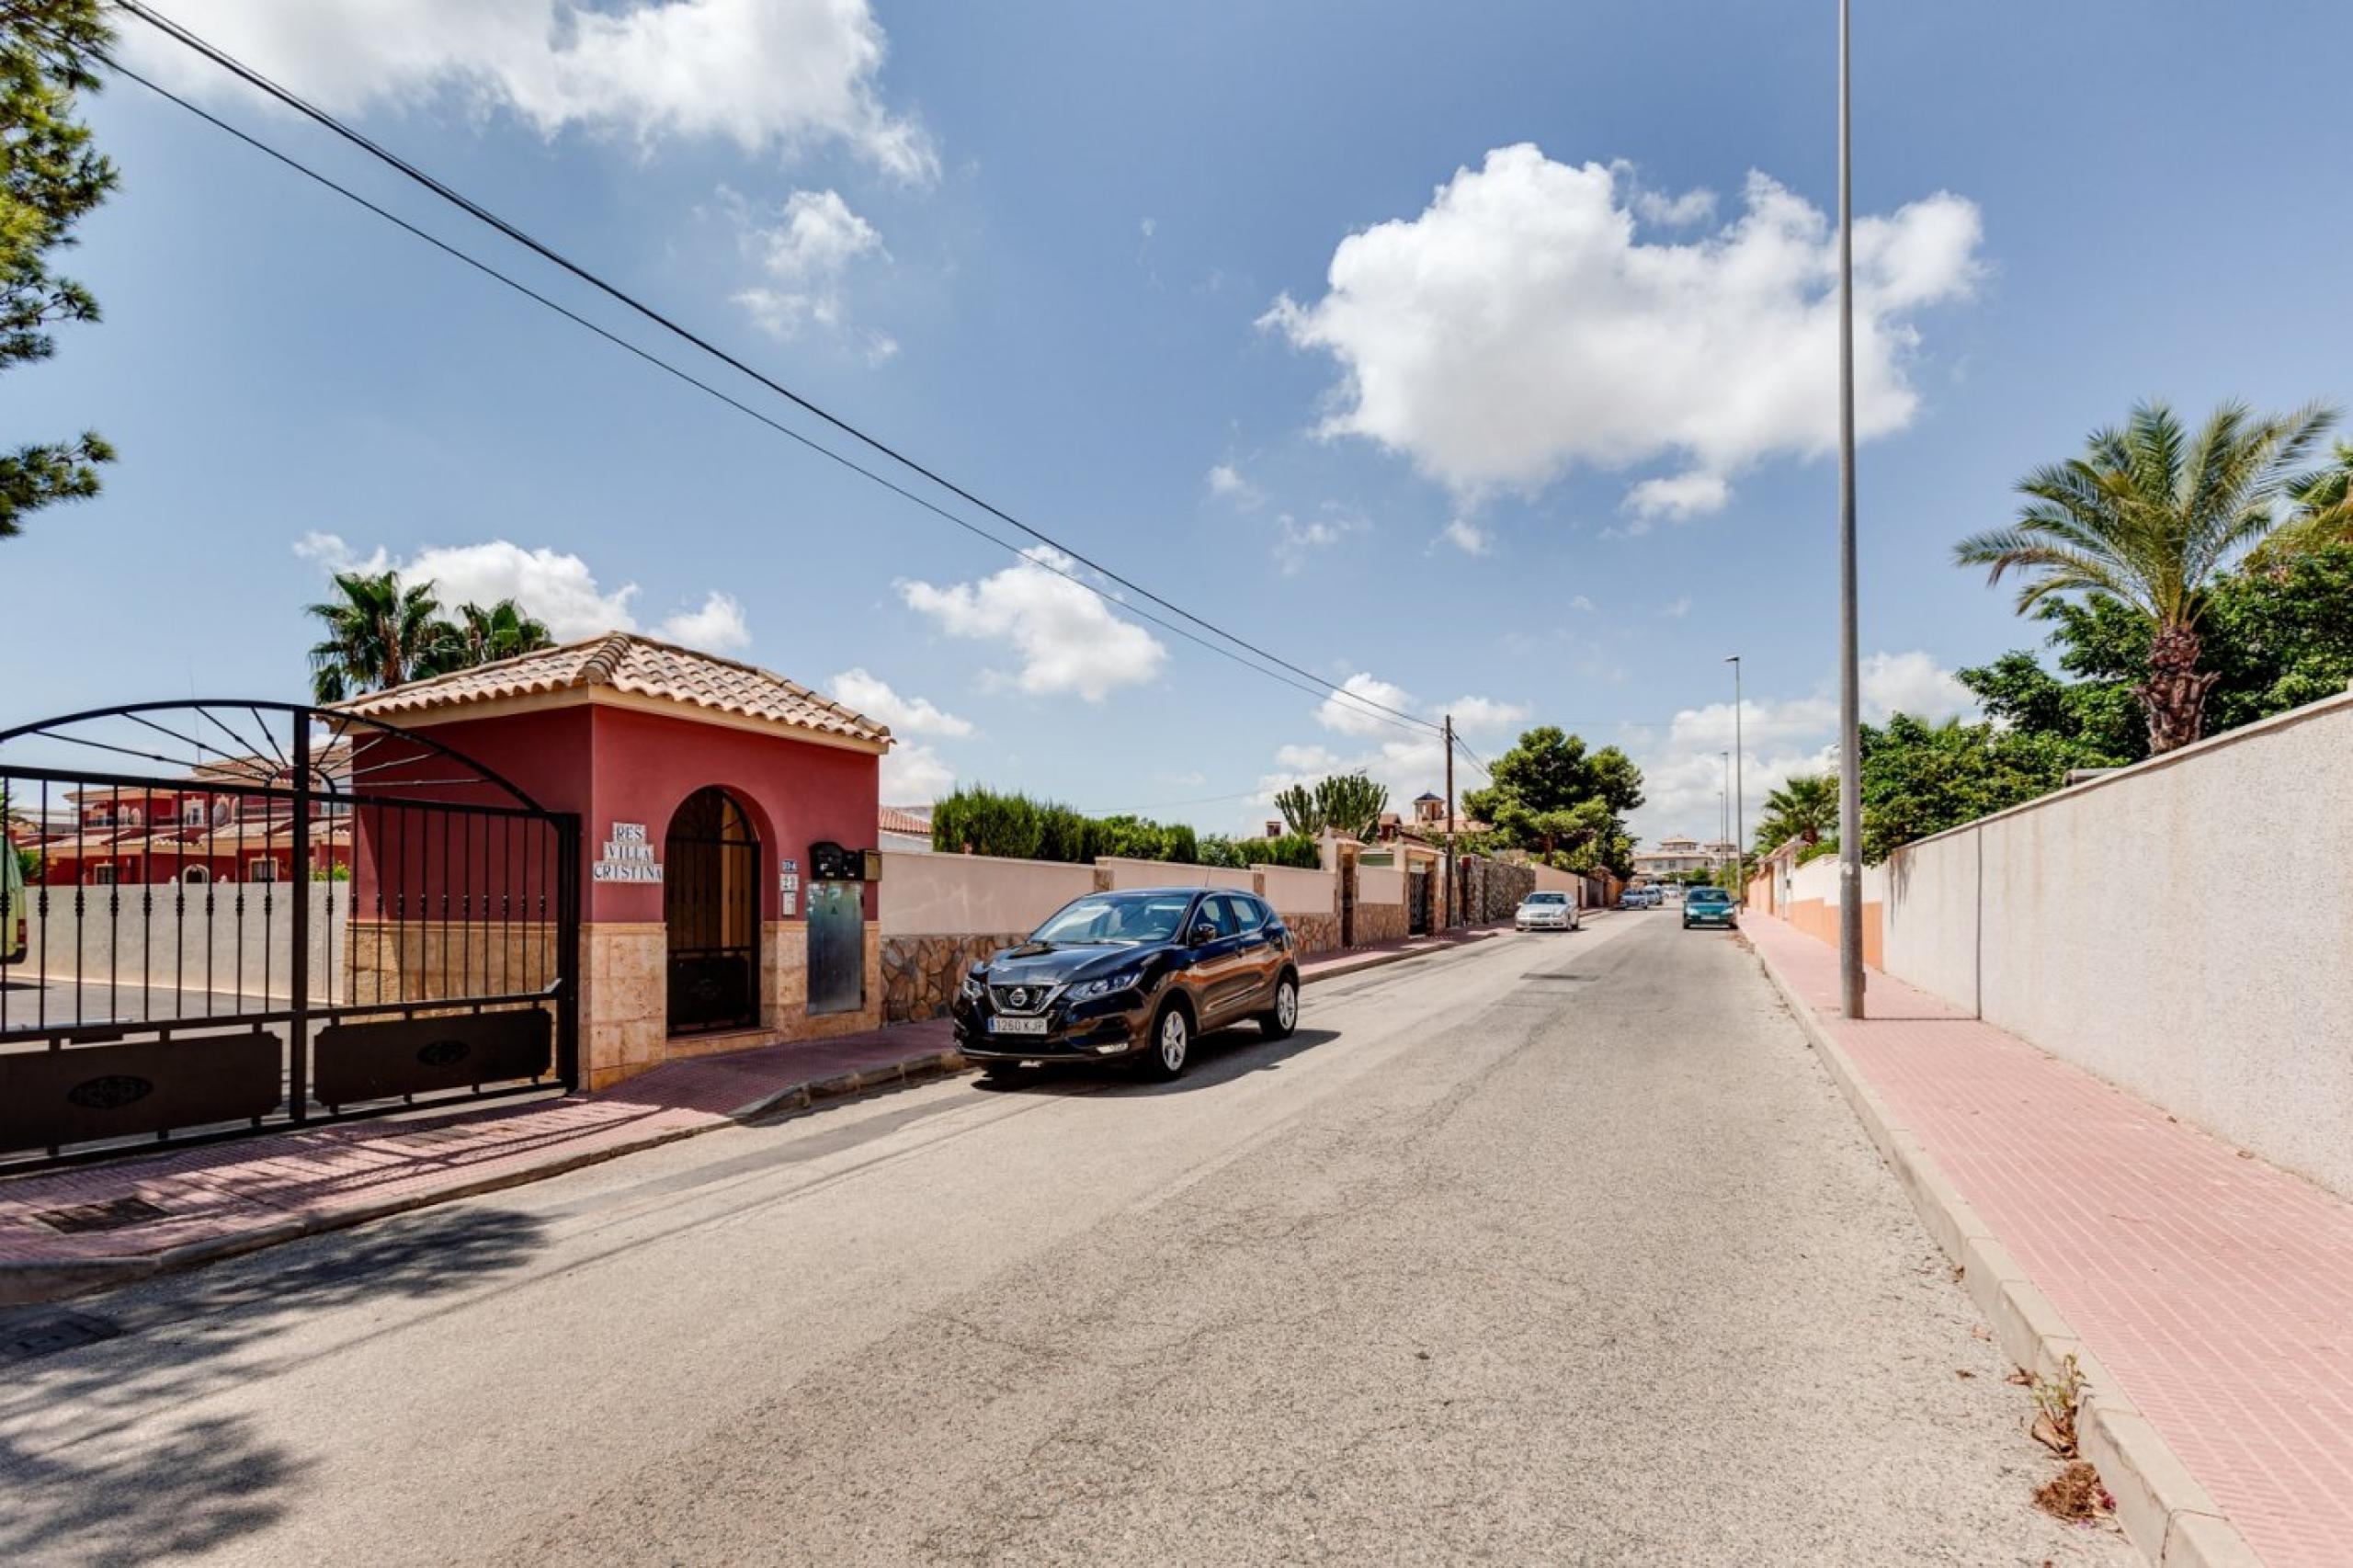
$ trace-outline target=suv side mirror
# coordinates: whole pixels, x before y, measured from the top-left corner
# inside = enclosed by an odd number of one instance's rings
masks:
[[[1212,922],[1203,921],[1196,924],[1189,932],[1188,946],[1203,946],[1216,939],[1219,934],[1217,926]]]

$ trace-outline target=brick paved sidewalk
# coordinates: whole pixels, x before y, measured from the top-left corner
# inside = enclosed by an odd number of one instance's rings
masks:
[[[737,1119],[958,1067],[950,1028],[944,1018],[818,1042],[766,1046],[664,1065],[602,1092],[394,1119],[346,1123],[0,1181],[0,1305],[47,1300],[549,1176],[723,1126]],[[1477,941],[1499,932],[1484,926],[1318,957],[1301,965],[1307,983]],[[35,1215],[128,1198],[150,1203],[162,1216],[123,1229],[61,1233]]]
[[[23,1176],[0,1183],[0,1304],[46,1300],[548,1176],[729,1124],[734,1117],[904,1079],[960,1063],[945,1020],[805,1044],[771,1046],[659,1067],[605,1092],[394,1119],[351,1122]],[[34,1215],[126,1198],[141,1199],[164,1217],[117,1230],[63,1233]]]
[[[2353,1205],[2177,1121],[2160,1109],[1904,983],[1870,971],[1865,1022],[1838,1017],[1836,951],[1774,918],[1750,915],[1746,933],[1901,1124],[1907,1129],[2234,1525],[2271,1568],[2353,1562]]]

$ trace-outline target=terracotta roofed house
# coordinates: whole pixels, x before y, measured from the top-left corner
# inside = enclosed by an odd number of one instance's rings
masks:
[[[362,696],[338,708],[426,735],[510,781],[541,809],[579,817],[583,1058],[593,1088],[663,1062],[770,1040],[803,1040],[876,1027],[881,1003],[877,891],[859,852],[880,847],[879,765],[892,741],[887,726],[766,668],[619,631]]]

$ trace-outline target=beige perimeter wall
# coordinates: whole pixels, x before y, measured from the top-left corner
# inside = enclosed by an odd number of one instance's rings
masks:
[[[1028,932],[1063,904],[1096,889],[1095,869],[1089,865],[954,855],[885,852],[879,892],[880,925],[884,935]]]
[[[1910,846],[1889,861],[1884,895],[1884,969],[2262,1156],[2353,1197],[2353,693],[2287,713]]]

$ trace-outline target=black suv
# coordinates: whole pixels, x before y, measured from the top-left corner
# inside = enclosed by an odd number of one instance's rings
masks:
[[[1267,1038],[1285,1038],[1296,1026],[1299,987],[1295,939],[1269,905],[1251,893],[1220,889],[1176,888],[1099,892],[1076,899],[1041,925],[1028,941],[972,967],[951,1006],[958,1048],[995,1079],[1008,1076],[1024,1062],[1137,1060],[1152,1076],[1172,1080],[1185,1070],[1195,1036],[1245,1019],[1256,1019]]]

